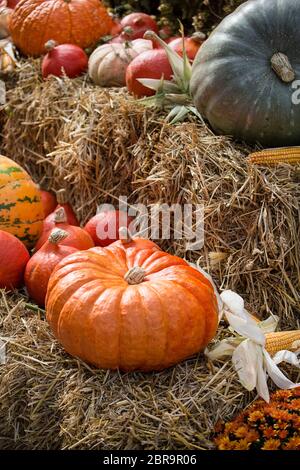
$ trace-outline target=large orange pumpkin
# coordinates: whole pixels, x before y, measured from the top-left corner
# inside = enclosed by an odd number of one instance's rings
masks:
[[[22,52],[27,55],[38,56],[45,53],[45,43],[49,40],[53,40],[60,44],[75,44],[83,48],[90,46],[103,36],[109,33],[112,26],[113,22],[107,11],[100,0],[21,0],[13,12],[10,23],[10,30],[13,41]]]
[[[33,247],[41,234],[43,225],[44,211],[39,188],[31,179],[28,173],[20,166],[10,159],[4,156],[0,156],[0,230],[8,232],[12,234],[18,238],[29,248]]]
[[[65,258],[57,266],[52,275],[49,282],[46,303],[47,319],[56,337],[69,353],[101,368],[118,369],[127,371],[138,370],[148,371],[164,369],[203,350],[216,333],[218,318],[218,308],[213,286],[206,277],[182,259],[163,252],[151,240],[137,239],[125,241],[118,241],[105,248],[96,247],[84,252],[80,251]]]

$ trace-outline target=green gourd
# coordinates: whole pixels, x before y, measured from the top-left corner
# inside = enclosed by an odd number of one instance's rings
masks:
[[[300,48],[300,0],[250,0],[243,4],[233,13],[225,18],[202,46],[194,62],[191,83],[191,91],[195,105],[204,118],[208,121],[215,132],[219,134],[231,135],[236,138],[251,143],[258,142],[268,147],[295,145],[300,145]]]

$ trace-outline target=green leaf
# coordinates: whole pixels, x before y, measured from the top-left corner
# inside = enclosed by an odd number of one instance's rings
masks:
[[[165,51],[167,55],[172,69],[174,74],[174,78],[180,87],[184,86],[184,62],[182,58],[167,44],[155,33],[152,31],[147,31],[144,36],[145,39],[155,40],[162,46]],[[191,74],[192,68],[190,62],[188,66],[187,64],[187,69],[190,69]]]

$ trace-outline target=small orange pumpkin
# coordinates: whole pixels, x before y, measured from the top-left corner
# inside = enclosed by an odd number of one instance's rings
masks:
[[[54,229],[49,237],[47,242],[43,245],[41,249],[35,253],[26,265],[25,276],[25,284],[29,295],[38,305],[42,307],[44,306],[48,283],[51,274],[57,264],[65,257],[77,251],[77,249],[70,246],[65,246],[62,244],[68,236],[68,233],[60,229]]]
[[[10,23],[10,29],[12,38],[15,45],[26,55],[38,56],[43,54],[45,50],[44,46],[46,42],[52,39],[59,44],[74,44],[79,46],[84,49],[97,42],[100,38],[109,33],[113,25],[113,21],[106,9],[102,4],[100,0],[22,0],[13,11]]]
[[[7,232],[0,230],[0,289],[4,288],[11,289],[20,287],[23,283],[24,271],[30,256],[24,244],[14,236]]]
[[[44,216],[45,218],[51,214],[55,209],[57,206],[57,201],[55,196],[52,192],[44,190],[41,190],[41,198],[43,206],[44,212]]]
[[[61,189],[56,192],[57,203],[58,203],[57,209],[62,207],[65,211],[67,218],[67,220],[70,225],[78,226],[80,225],[78,221],[77,217],[69,201],[67,193],[65,189]]]
[[[90,235],[83,229],[77,226],[74,226],[68,223],[68,222],[64,208],[60,207],[61,208],[56,209],[54,213],[47,217],[44,222],[43,232],[35,247],[35,251],[37,251],[46,243],[53,228],[60,228],[68,233],[68,237],[64,241],[63,245],[74,247],[80,250],[86,250],[90,248],[94,247],[94,243]]]
[[[213,285],[206,277],[182,259],[164,252],[152,241],[137,238],[133,240],[129,239],[118,241],[105,248],[96,247],[84,252],[78,252],[63,259],[55,269],[49,281],[46,303],[47,319],[56,337],[69,353],[102,368],[119,369],[127,371],[140,370],[146,371],[163,369],[173,365],[203,350],[216,333],[218,321],[218,307]]]

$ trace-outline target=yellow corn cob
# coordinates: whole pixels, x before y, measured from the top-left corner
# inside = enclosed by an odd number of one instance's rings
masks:
[[[296,330],[290,331],[267,333],[265,336],[266,340],[265,348],[271,356],[275,355],[279,351],[284,350],[288,350],[294,352],[300,348],[300,330]]]
[[[285,147],[281,148],[267,149],[266,150],[255,152],[249,155],[247,161],[251,164],[275,165],[281,163],[296,164],[300,164],[300,147]]]

